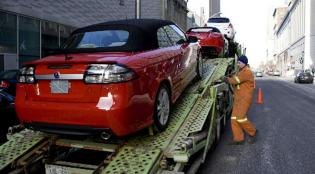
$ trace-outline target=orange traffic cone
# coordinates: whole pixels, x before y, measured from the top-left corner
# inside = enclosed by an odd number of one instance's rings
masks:
[[[262,89],[260,88],[259,87],[257,99],[257,104],[263,104],[263,102]]]

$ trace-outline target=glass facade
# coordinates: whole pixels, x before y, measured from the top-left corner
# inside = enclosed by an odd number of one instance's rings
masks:
[[[30,18],[24,17],[20,17],[19,20],[19,65],[20,67],[26,62],[39,59],[40,57],[40,22],[41,21]]]
[[[0,53],[16,53],[17,51],[17,46],[16,48],[17,42],[17,16],[12,14],[8,14],[0,11]]]
[[[74,29],[75,28],[67,26],[61,25],[59,26],[60,34],[60,46],[62,46],[71,33]]]
[[[12,63],[6,63],[6,61],[11,61],[2,57],[10,57],[5,55],[11,54],[10,55],[14,54],[18,56],[17,64],[16,69],[22,66],[26,62],[36,60],[42,57],[47,56],[50,50],[58,48],[67,38],[75,28],[73,27],[60,24],[48,21],[38,19],[8,12],[0,11],[0,71],[7,70],[6,65],[12,65]],[[16,62],[16,60],[12,60],[12,61]]]
[[[42,52],[42,57],[46,57],[51,49],[55,49],[59,47],[59,33],[58,24],[56,23],[44,21],[44,22],[41,23],[41,31],[42,35],[41,38]]]

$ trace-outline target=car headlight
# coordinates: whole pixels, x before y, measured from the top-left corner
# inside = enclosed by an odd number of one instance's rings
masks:
[[[95,83],[93,84],[100,83],[104,84],[111,83],[115,83],[128,81],[133,79],[136,78],[136,73],[132,70],[128,68],[121,65],[115,64],[91,64],[86,71],[84,78],[85,83]]]
[[[35,75],[34,77],[35,71],[35,67],[29,66],[25,67],[24,67],[20,69],[18,77],[18,82],[21,83],[35,83],[36,79],[35,81]]]

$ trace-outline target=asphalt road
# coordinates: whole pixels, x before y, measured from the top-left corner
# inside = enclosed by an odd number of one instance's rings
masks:
[[[257,95],[257,88],[262,88],[264,103],[259,105],[254,102],[249,111],[248,117],[260,132],[256,144],[248,144],[236,146],[227,145],[227,141],[231,136],[230,126],[227,127],[221,140],[215,150],[208,154],[206,161],[200,168],[198,173],[205,174],[297,174],[315,174],[315,85],[305,84],[295,84],[292,82],[267,77],[256,80],[256,90],[255,95]]]

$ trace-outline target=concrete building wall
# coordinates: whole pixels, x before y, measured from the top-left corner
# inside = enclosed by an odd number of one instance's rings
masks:
[[[187,29],[194,27],[199,27],[204,25],[204,23],[202,17],[198,16],[198,14],[196,12],[190,11],[187,14]]]
[[[183,0],[161,0],[162,4],[162,16],[164,16],[163,19],[165,19],[173,21],[180,27],[184,30],[188,29],[187,28],[187,2]],[[163,9],[164,6],[164,11]]]
[[[278,28],[282,21],[284,16],[285,16],[288,7],[278,7],[273,11],[273,15],[269,18],[268,19],[268,25],[267,38],[266,42],[268,47],[266,51],[266,56],[265,63],[268,64],[268,71],[271,71],[276,68],[276,63],[278,60],[277,56],[281,53],[278,53],[281,51],[279,50],[280,44],[280,39],[276,39],[276,33]]]
[[[286,75],[292,75],[299,70],[310,70],[315,69],[315,18],[312,16],[315,16],[315,2],[312,0],[292,0],[288,11],[283,19],[280,23],[278,28],[275,33],[275,52],[277,59],[277,67]]]
[[[78,27],[80,27],[88,25],[102,22],[110,20],[124,19],[129,18],[135,18],[135,0],[108,0],[104,1],[100,0],[39,0],[13,0],[0,0],[0,9],[21,14],[28,16],[33,16],[37,18]],[[151,14],[156,15],[155,9],[151,9]],[[151,2],[155,2],[156,0],[151,0]]]
[[[216,13],[220,12],[221,11],[220,7],[221,9],[220,4],[220,0],[209,0],[209,16],[211,16]]]
[[[22,14],[28,16],[33,16],[40,19],[51,21],[76,27],[80,27],[92,24],[113,20],[135,18],[136,14],[136,0],[66,0],[68,1],[60,0],[13,0],[0,0],[0,9],[6,11]],[[141,0],[141,18],[169,19],[175,22],[184,29],[186,29],[187,2],[183,0]]]
[[[308,3],[305,5],[307,9],[306,11],[308,12],[309,10],[309,13],[307,13],[307,20],[309,23],[309,27],[307,23],[306,25],[308,29],[306,33],[306,38],[308,42],[306,45],[306,48],[307,54],[305,54],[305,68],[308,68],[314,71],[315,73],[315,1],[313,0],[306,0]]]
[[[141,18],[148,18],[161,19],[162,17],[161,11],[162,9],[161,3],[163,3],[159,0],[141,0]],[[136,0],[132,0],[134,1]]]
[[[273,16],[274,21],[273,30],[276,31],[279,27],[279,26],[281,23],[283,19],[287,12],[288,8],[289,7],[279,7],[275,9]]]

